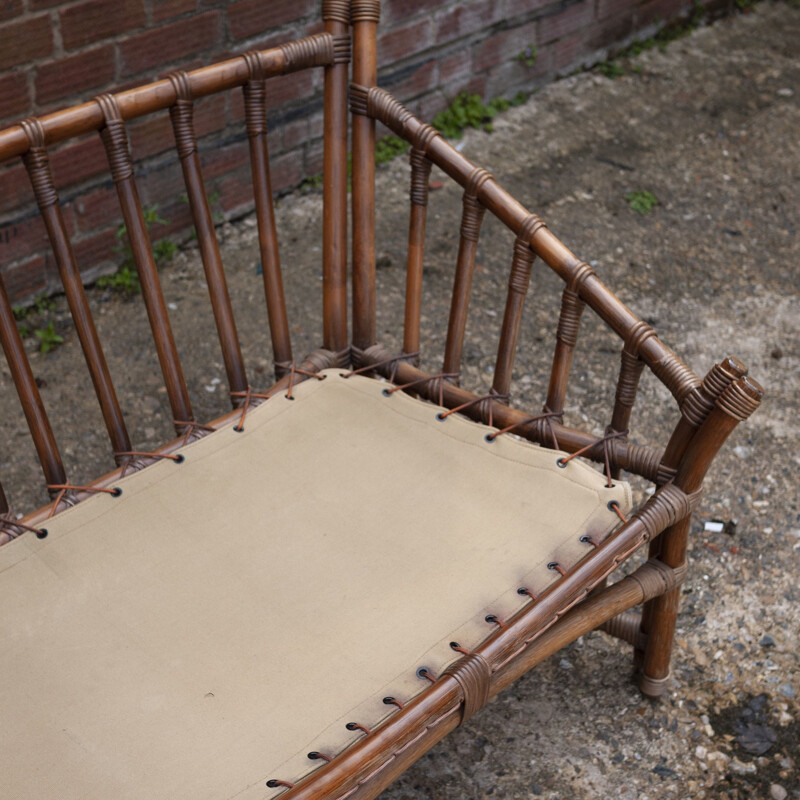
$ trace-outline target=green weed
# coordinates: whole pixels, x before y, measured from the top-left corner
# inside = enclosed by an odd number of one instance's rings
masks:
[[[603,76],[612,80],[625,74],[624,68],[615,60],[608,60],[597,65],[597,69]]]
[[[391,135],[387,135],[376,141],[375,148],[375,164],[379,166],[392,160],[396,157],[407,152],[409,146],[406,141],[398,137]]]
[[[533,45],[530,45],[524,50],[513,58],[530,68],[535,65],[537,57],[537,47]]]
[[[95,285],[102,289],[110,289],[127,297],[138,294],[142,289],[136,268],[132,250],[126,240],[127,229],[124,224],[118,227],[115,235],[118,242],[112,250],[122,258],[121,266],[116,273],[100,277]],[[157,268],[171,260],[178,250],[178,245],[165,237],[153,243],[153,255]],[[143,216],[146,228],[148,232],[153,225],[166,225],[170,222],[158,214],[158,204],[143,208]]]
[[[498,113],[525,102],[529,95],[521,91],[515,97],[510,99],[499,97],[485,103],[479,95],[463,92],[456,96],[448,108],[434,116],[431,124],[447,138],[456,139],[460,138],[466,128],[483,129],[490,133],[493,129],[492,122]]]
[[[659,202],[655,195],[646,190],[630,192],[624,196],[631,210],[642,215],[650,213]]]
[[[63,337],[56,333],[54,328],[54,324],[51,320],[46,326],[34,330],[34,334],[39,341],[39,350],[42,354],[46,354],[59,345],[63,343]]]

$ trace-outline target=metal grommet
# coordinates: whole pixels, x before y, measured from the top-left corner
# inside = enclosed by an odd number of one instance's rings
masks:
[[[243,426],[238,425],[234,425],[236,426],[233,426],[233,431],[239,433],[245,432]]]
[[[567,467],[567,463],[563,458],[559,458],[558,460],[557,458],[556,465],[560,468],[564,469]]]
[[[110,493],[112,497],[119,497],[123,494],[123,490],[119,487],[115,487]]]
[[[443,415],[443,412],[439,412],[435,415],[437,420],[442,422],[446,421],[447,417]]]
[[[382,391],[383,396],[388,397],[389,397],[393,394],[392,393],[390,390],[384,388]]]
[[[494,443],[495,439],[496,441],[497,435],[495,434],[489,433],[484,436],[485,441],[489,443]]]
[[[182,454],[178,454],[177,456],[172,459],[176,464],[180,464],[184,463],[186,457]]]
[[[47,538],[48,534],[49,533],[47,529],[39,529],[37,530],[36,530],[35,534],[37,538],[42,539]]]
[[[615,500],[612,500],[607,503],[607,508],[612,511],[616,513],[616,509],[620,508],[619,507],[619,503]]]

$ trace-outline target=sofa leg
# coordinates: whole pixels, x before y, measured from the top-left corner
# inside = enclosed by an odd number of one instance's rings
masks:
[[[656,698],[661,696],[667,691],[670,675],[670,661],[682,587],[678,586],[646,602],[643,612],[642,621],[643,631],[646,635],[646,644],[641,659],[640,689],[647,697]],[[653,545],[659,545],[659,559],[670,567],[675,568],[684,564],[686,560],[687,543],[691,520],[691,514],[666,530]]]

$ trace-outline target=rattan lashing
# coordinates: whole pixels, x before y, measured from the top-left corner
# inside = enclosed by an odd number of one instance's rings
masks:
[[[487,618],[487,639],[473,653],[456,646],[463,656],[440,676],[422,672],[430,687],[411,702],[384,698],[394,712],[380,727],[367,720],[350,723],[362,738],[341,754],[310,753],[321,767],[297,785],[276,775],[266,785],[294,798],[372,797],[445,734],[477,713],[488,699],[552,652],[595,627],[634,645],[641,668],[640,683],[644,692],[655,696],[666,690],[679,587],[685,576],[688,527],[711,460],[735,426],[756,410],[763,391],[735,358],[719,361],[702,380],[607,288],[589,265],[575,257],[547,228],[545,222],[510,197],[487,171],[472,163],[377,85],[376,31],[381,9],[377,0],[323,0],[324,33],[192,71],[178,71],[153,84],[99,97],[84,106],[24,121],[0,133],[0,161],[22,158],[49,238],[109,436],[116,471],[85,487],[70,483],[14,320],[10,301],[0,280],[0,337],[53,502],[17,521],[0,486],[0,545],[24,535],[46,535],[44,519],[96,492],[113,494],[115,481],[236,418],[242,430],[250,406],[282,392],[291,398],[294,384],[333,366],[383,376],[395,384],[388,392],[407,390],[459,414],[498,428],[493,437],[509,433],[605,464],[610,484],[624,469],[652,481],[656,492],[602,544],[587,537],[587,555],[574,569],[552,562],[559,580],[540,596],[520,586],[529,603],[512,619]],[[81,281],[49,162],[48,147],[89,131],[99,131],[126,224],[178,438],[151,454],[133,449]],[[125,124],[135,116],[166,111],[170,115],[220,341],[233,411],[218,420],[201,423],[195,419],[142,214]],[[266,80],[316,67],[325,71],[325,137],[322,332],[319,349],[298,362],[293,354],[282,280],[267,147]],[[247,376],[202,172],[193,117],[194,103],[203,96],[242,88],[263,274],[276,380],[272,387],[254,389]],[[374,211],[374,122],[381,122],[411,145],[410,208],[403,352],[391,352],[377,340]],[[429,174],[434,163],[463,188],[463,204],[453,290],[441,371],[432,375],[419,369],[420,323]],[[478,396],[458,385],[477,245],[487,211],[515,234],[491,393]],[[622,341],[615,397],[605,434],[601,438],[565,424],[564,407],[571,364],[586,307],[602,318]],[[564,280],[549,385],[542,388],[542,411],[514,408],[509,395],[522,313],[536,257]],[[671,391],[680,416],[665,449],[629,442],[627,434],[641,374],[646,366]],[[352,334],[347,325],[347,116],[348,104],[352,113]],[[604,588],[606,577],[646,543],[651,557],[627,577]],[[643,603],[642,615],[628,612]]]

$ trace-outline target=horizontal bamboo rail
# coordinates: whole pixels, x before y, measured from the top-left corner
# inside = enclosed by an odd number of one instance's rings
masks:
[[[344,41],[325,32],[287,45],[271,48],[257,52],[266,77],[285,74],[313,66],[327,66],[336,63],[344,46]],[[103,112],[96,102],[92,101],[40,117],[46,146],[80,135],[98,130],[104,126]],[[196,99],[244,85],[250,78],[249,66],[243,57],[237,57],[188,72],[188,92]],[[172,106],[178,98],[174,84],[168,78],[146,85],[114,94],[122,121],[128,121]],[[29,140],[21,124],[0,132],[0,163],[13,157],[22,155],[29,149]]]

